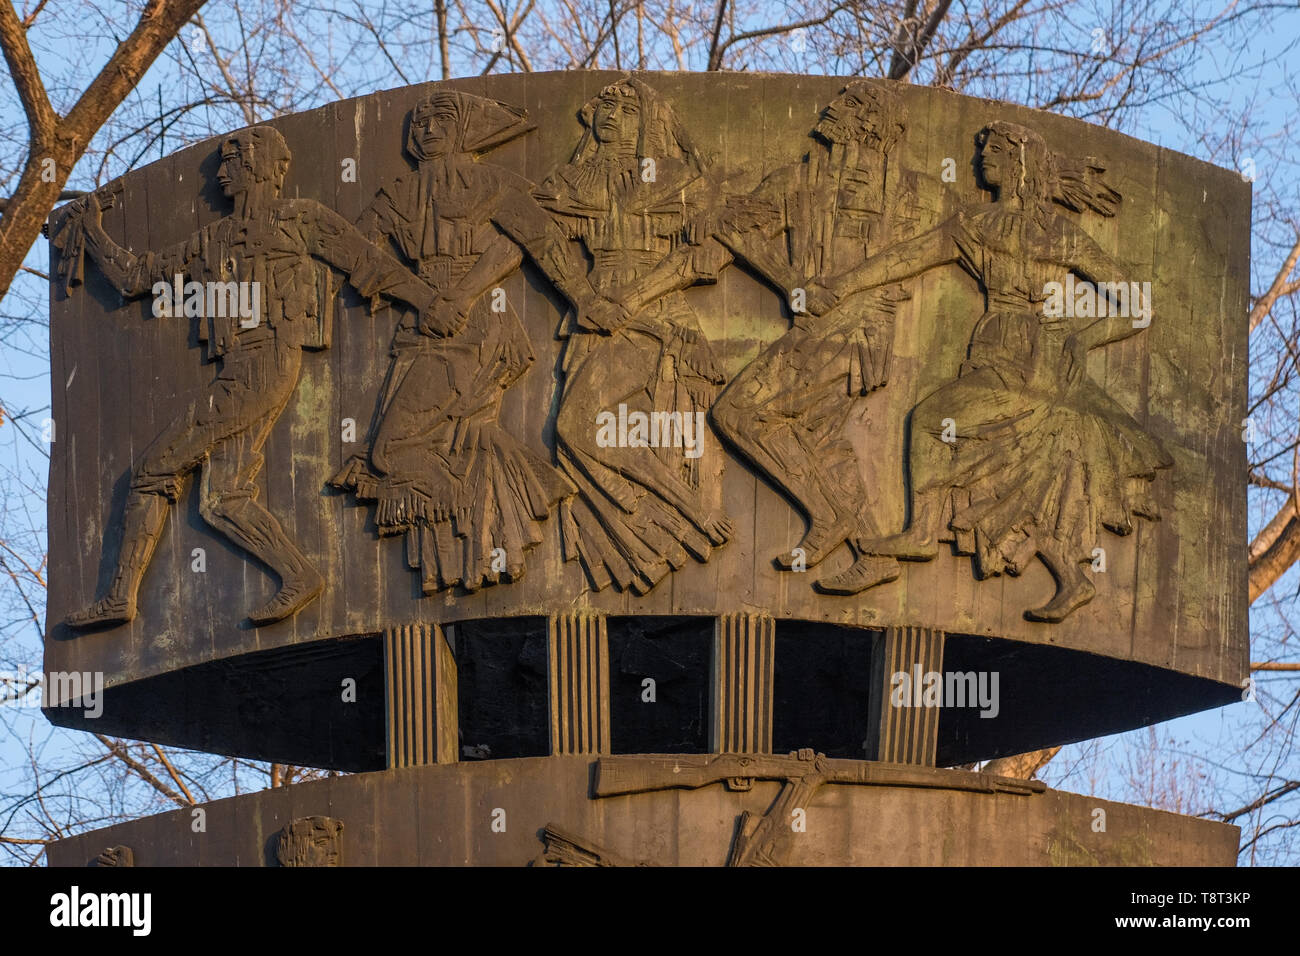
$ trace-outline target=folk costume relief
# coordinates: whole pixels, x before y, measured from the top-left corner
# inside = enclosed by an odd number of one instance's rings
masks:
[[[461,92],[436,92],[411,113],[406,149],[418,167],[381,191],[357,225],[367,236],[399,253],[440,296],[427,320],[408,312],[393,338],[392,359],[367,450],[347,463],[331,482],[376,505],[375,519],[381,535],[405,534],[409,566],[420,571],[425,594],[458,585],[470,590],[523,576],[526,553],[542,540],[541,523],[574,490],[563,474],[498,422],[504,393],[532,367],[536,358],[526,331],[500,283],[519,269],[527,250],[561,290],[584,304],[595,297],[583,275],[566,282],[571,267],[561,259],[563,238],[531,194],[531,183],[480,157],[533,129],[522,110]]]
[[[758,470],[796,505],[809,522],[804,538],[773,557],[780,568],[814,567],[844,543],[856,550],[859,538],[875,536],[870,495],[863,484],[858,457],[843,429],[856,399],[888,384],[897,303],[910,296],[897,284],[864,291],[818,317],[806,310],[801,298],[817,278],[842,273],[912,233],[921,214],[918,175],[902,168],[899,156],[907,121],[898,95],[866,81],[855,81],[827,106],[812,133],[812,145],[803,160],[770,173],[751,195],[732,197],[720,219],[716,235],[732,254],[781,291],[793,314],[792,326],[730,381],[711,409],[714,427]],[[897,563],[855,550],[855,561],[848,570],[816,580],[818,590],[849,595],[898,576]],[[881,449],[896,446],[899,436],[878,436]]]
[[[1085,570],[1103,528],[1120,535],[1158,514],[1154,481],[1174,461],[1159,441],[1086,373],[1087,355],[1150,325],[1149,291],[1140,323],[1114,294],[1081,317],[1053,308],[1048,289],[1075,278],[1114,289],[1124,270],[1081,228],[1074,213],[1115,216],[1120,200],[1095,160],[1059,156],[1033,130],[999,120],[978,133],[977,173],[992,199],[951,209],[944,185],[902,164],[908,120],[902,97],[887,84],[855,79],[821,110],[803,156],[734,188],[747,167],[723,171],[696,145],[663,95],[628,76],[604,88],[579,110],[582,133],[573,155],[538,184],[489,159],[490,153],[535,131],[524,109],[460,91],[434,91],[411,110],[403,147],[415,167],[380,190],[355,226],[314,200],[280,198],[291,154],[277,130],[256,126],[225,138],[217,177],[234,210],[171,249],[135,255],[113,242],[100,221],[112,198],[100,194],[75,204],[54,238],[72,284],[84,249],[125,298],[188,281],[260,289],[253,320],[232,309],[202,316],[200,338],[218,371],[210,386],[136,458],[122,522],[120,553],[106,595],[66,620],[76,629],[133,620],[141,581],[186,475],[199,471],[204,520],[278,575],[279,592],[248,616],[255,626],[291,618],[324,590],[322,576],[257,496],[263,445],[298,384],[302,350],[328,347],[339,272],[377,309],[383,296],[398,308],[388,367],[364,447],[327,481],[372,508],[380,536],[401,536],[424,595],[518,581],[549,528],[564,560],[581,562],[590,588],[646,593],[692,560],[705,562],[734,535],[723,501],[721,444],[787,498],[807,522],[803,537],[770,558],[782,570],[814,569],[844,545],[854,560],[844,571],[808,576],[819,592],[850,597],[899,578],[902,561],[930,561],[947,540],[984,576],[1021,573],[1036,557],[1057,581],[1053,598],[1024,612],[1033,621],[1060,622],[1096,594]],[[985,296],[957,376],[914,405],[904,434],[851,434],[851,411],[890,382],[896,317],[917,275],[956,264]],[[689,297],[736,263],[784,296],[789,328],[728,381]],[[501,420],[504,397],[540,365],[533,341],[505,287],[527,261],[559,292],[566,310],[540,374],[555,376],[534,435]],[[876,491],[864,480],[863,448],[906,469],[910,507],[906,528],[896,535],[879,526]]]
[[[1123,535],[1133,531],[1136,518],[1159,518],[1152,482],[1174,463],[1164,446],[1086,374],[1087,353],[1138,333],[1150,322],[1149,311],[1140,322],[1113,300],[1100,318],[1068,318],[1047,307],[1049,283],[1064,283],[1071,272],[1091,282],[1112,282],[1126,273],[1074,220],[1057,209],[1114,216],[1121,197],[1100,179],[1101,168],[1093,160],[1073,161],[1051,151],[1036,132],[1015,124],[995,121],[977,136],[980,175],[994,201],[968,205],[935,229],[891,248],[814,288],[815,308],[825,308],[842,297],[912,277],[945,264],[956,264],[979,284],[986,301],[958,376],[922,400],[911,413],[910,456],[911,519],[904,533],[858,542],[862,551],[892,560],[931,560],[941,540],[953,540],[958,553],[972,556],[980,575],[1017,574],[1037,556],[1056,579],[1057,591],[1047,603],[1024,612],[1029,619],[1057,623],[1093,598],[1096,588],[1083,570],[1102,528]]]
[[[275,787],[85,833],[32,831],[51,865],[462,866],[1232,865],[1240,855],[1240,827],[1061,792],[1031,778],[1063,745],[1250,699],[1249,473],[1256,419],[1250,391],[1251,187],[1240,173],[1064,115],[884,78],[619,70],[499,72],[375,92],[183,147],[55,210],[50,221],[48,484],[42,670],[12,675],[12,702],[63,728],[269,765]],[[75,926],[80,896],[61,894],[52,914]],[[27,436],[41,407],[11,416]]]
[[[604,88],[580,113],[585,130],[571,161],[548,178],[537,191],[537,197],[590,259],[589,281],[602,299],[586,312],[567,317],[564,326],[563,383],[556,425],[556,455],[560,468],[579,493],[561,506],[564,558],[581,560],[596,591],[612,585],[644,594],[691,556],[702,562],[732,537],[732,526],[722,507],[720,482],[710,471],[703,421],[724,381],[715,354],[682,290],[697,282],[715,282],[720,263],[703,218],[719,187],[708,160],[694,146],[669,104],[654,90],[634,78]],[[657,415],[667,439],[612,427],[613,418]]]

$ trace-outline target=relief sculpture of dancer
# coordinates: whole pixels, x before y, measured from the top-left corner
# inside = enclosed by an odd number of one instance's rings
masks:
[[[554,466],[501,426],[498,420],[504,396],[536,360],[527,333],[500,285],[521,266],[525,250],[572,302],[588,305],[596,298],[579,265],[563,261],[567,240],[531,194],[532,183],[478,157],[532,130],[522,109],[460,92],[438,92],[419,104],[411,114],[407,150],[419,166],[381,191],[357,225],[373,240],[391,244],[440,295],[427,319],[406,314],[395,333],[390,368],[366,451],[348,462],[332,483],[376,504],[376,523],[381,535],[405,533],[409,566],[420,571],[425,594],[458,585],[469,591],[523,576],[525,554],[542,540],[540,524],[574,488]]]
[[[980,176],[996,200],[967,206],[941,225],[809,290],[810,309],[823,312],[841,297],[918,275],[954,262],[978,282],[987,299],[958,376],[925,398],[910,414],[911,523],[902,534],[860,542],[861,550],[891,559],[929,560],[937,556],[939,540],[954,540],[959,554],[973,555],[980,575],[1019,574],[1036,555],[1055,578],[1058,590],[1048,603],[1024,612],[1031,621],[1059,622],[1094,597],[1095,587],[1083,570],[1102,527],[1123,535],[1134,530],[1134,517],[1159,518],[1151,482],[1173,461],[1161,444],[1086,374],[1087,353],[1138,333],[1149,323],[1149,299],[1143,322],[1135,322],[1117,295],[1098,300],[1097,317],[1072,320],[1047,307],[1051,286],[1073,273],[1090,282],[1118,284],[1122,269],[1075,221],[1052,206],[1113,216],[1120,197],[1100,180],[1101,168],[1092,159],[1070,160],[1049,150],[1040,135],[1012,123],[994,122],[978,135]]]
[[[81,200],[53,239],[61,249],[84,248],[124,298],[158,295],[174,283],[208,289],[198,335],[219,370],[203,395],[192,402],[135,458],[122,522],[120,552],[107,594],[66,621],[73,628],[118,625],[135,619],[139,587],[161,536],[170,505],[177,502],[187,475],[200,470],[200,512],[207,523],[271,569],[281,580],[276,595],[248,615],[252,625],[265,625],[293,616],[321,593],[325,581],[274,516],[259,502],[256,479],[263,463],[262,448],[298,385],[303,350],[327,347],[334,303],[334,281],[326,266],[342,271],[361,294],[376,300],[381,294],[427,313],[434,307],[435,293],[391,256],[372,245],[343,217],[314,200],[280,197],[292,154],[280,133],[271,127],[250,127],[223,139],[217,178],[234,209],[172,248],[137,255],[118,245],[102,227],[99,196]],[[241,315],[245,293],[255,308]],[[190,315],[190,296],[186,291],[185,314]]]
[[[571,161],[553,174],[537,191],[538,199],[591,258],[589,281],[602,299],[586,313],[565,319],[564,384],[556,424],[556,449],[559,466],[580,492],[560,507],[566,560],[581,559],[596,590],[612,585],[644,594],[691,555],[702,562],[733,534],[722,508],[720,481],[704,467],[701,426],[723,380],[710,344],[680,290],[695,282],[717,281],[718,256],[699,218],[717,195],[717,183],[667,103],[653,90],[634,78],[605,87],[580,113],[586,130]],[[630,428],[623,448],[597,425],[601,416],[659,413],[667,434],[654,441]],[[641,281],[670,256],[681,267],[671,281],[657,288]]]
[[[866,81],[853,81],[825,109],[813,132],[813,145],[804,160],[771,172],[751,195],[730,198],[716,234],[728,249],[781,291],[793,310],[793,325],[744,368],[720,395],[711,412],[715,428],[805,513],[809,525],[799,545],[774,556],[779,567],[815,566],[839,547],[877,534],[857,455],[843,431],[855,399],[887,384],[897,303],[907,295],[899,286],[880,287],[845,300],[830,314],[816,317],[801,308],[799,297],[815,278],[844,272],[890,244],[912,236],[922,215],[921,176],[903,169],[898,158],[907,121],[902,101],[894,92]],[[849,569],[816,581],[819,590],[850,595],[898,576],[898,562],[859,552]],[[925,199],[938,195],[938,184],[927,184]]]

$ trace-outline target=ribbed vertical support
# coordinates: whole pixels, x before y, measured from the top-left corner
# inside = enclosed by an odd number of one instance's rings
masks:
[[[877,641],[873,658],[872,678],[873,698],[868,740],[875,743],[876,753],[870,758],[887,762],[934,766],[941,706],[924,706],[920,689],[927,673],[939,673],[942,686],[944,633],[938,630],[913,627],[887,628]],[[894,678],[901,674],[907,674],[906,682]]]
[[[455,657],[447,636],[439,625],[421,623],[386,629],[384,637],[387,766],[391,768],[458,761],[458,697]]]
[[[608,640],[604,615],[582,612],[550,616],[548,640],[548,672],[551,750],[552,755],[606,754],[610,752],[610,705]]]
[[[772,721],[775,626],[770,616],[742,612],[724,615],[716,619],[711,694],[712,713],[710,745],[714,753],[770,753],[772,748]]]

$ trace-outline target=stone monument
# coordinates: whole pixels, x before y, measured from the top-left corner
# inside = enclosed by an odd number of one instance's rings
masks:
[[[349,771],[339,777],[208,803],[203,833],[179,810],[59,841],[48,852],[53,865],[328,865],[1233,864],[1236,827],[1046,789],[1042,783],[977,772],[981,761],[1131,729],[1240,699],[1248,671],[1244,441],[1250,189],[1235,173],[1075,120],[931,88],[852,78],[571,71],[431,83],[365,96],[228,134],[133,172],[51,216],[53,411],[47,671],[103,676],[102,714],[47,696],[45,714],[61,725],[242,757]]]

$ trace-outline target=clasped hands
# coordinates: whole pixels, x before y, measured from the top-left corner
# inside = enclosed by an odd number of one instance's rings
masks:
[[[814,278],[808,281],[803,288],[803,308],[795,312],[794,322],[797,327],[808,329],[812,318],[822,316],[834,309],[845,296],[837,281],[841,277],[831,277],[826,279]]]
[[[625,325],[633,316],[632,310],[623,304],[605,296],[600,296],[581,305],[579,309],[578,322],[580,326],[608,336]]]
[[[419,329],[423,334],[440,337],[450,337],[459,333],[468,321],[471,304],[458,296],[439,295],[419,318]],[[633,317],[634,311],[619,301],[605,296],[600,296],[583,303],[579,308],[578,321],[580,326],[604,335],[609,335],[621,328]],[[820,316],[834,308],[844,296],[836,287],[836,278],[810,281],[805,289],[804,311],[813,316]]]
[[[468,322],[472,304],[461,297],[453,295],[439,295],[421,315],[419,321],[419,329],[424,334],[437,337],[451,337],[460,333]],[[611,334],[631,319],[632,313],[625,305],[602,296],[584,303],[579,311],[579,324],[601,334]]]
[[[439,295],[421,315],[419,321],[419,329],[423,334],[438,337],[450,337],[459,333],[465,326],[468,321],[470,310],[470,303],[456,296]]]

